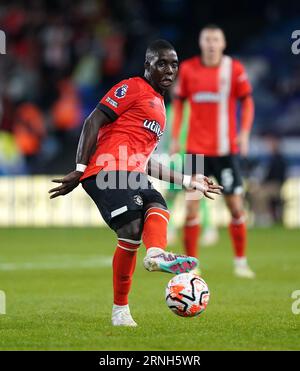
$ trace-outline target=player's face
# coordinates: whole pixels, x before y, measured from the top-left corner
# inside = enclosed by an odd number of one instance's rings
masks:
[[[221,29],[220,31],[219,29],[213,30],[209,29],[205,29],[200,33],[199,40],[199,45],[202,53],[206,56],[214,57],[218,57],[221,56],[226,46],[224,34]]]
[[[178,71],[178,58],[176,52],[173,50],[165,49],[167,50],[162,50],[157,53],[151,60],[148,67],[148,71],[151,83],[152,83],[155,89],[163,93],[166,90],[173,84],[176,78]]]

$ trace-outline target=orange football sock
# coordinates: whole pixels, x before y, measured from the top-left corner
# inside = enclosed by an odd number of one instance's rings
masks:
[[[247,230],[244,216],[242,216],[238,218],[233,218],[231,223],[229,226],[229,230],[235,255],[238,258],[245,257],[246,252],[247,234]]]
[[[184,247],[186,255],[198,258],[198,243],[200,232],[201,227],[200,229],[199,219],[194,217],[187,219],[184,228],[183,232],[184,236],[183,235],[184,241]]]
[[[137,250],[140,245],[140,241],[136,241],[125,239],[118,238],[118,243],[113,259],[113,277],[114,299],[114,304],[119,305],[128,305],[128,295],[131,287],[132,279],[136,264],[136,260]]]
[[[146,211],[144,221],[144,225],[143,232],[142,236],[143,242],[147,250],[153,247],[160,248],[165,250],[167,245],[167,228],[169,220],[169,211],[167,210],[156,207],[151,207]]]

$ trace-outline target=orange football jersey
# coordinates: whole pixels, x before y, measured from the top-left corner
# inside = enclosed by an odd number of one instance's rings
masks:
[[[109,171],[118,170],[145,172],[146,166],[151,155],[155,149],[165,128],[166,122],[166,116],[163,96],[154,90],[147,80],[141,77],[134,77],[123,81],[111,88],[107,94],[102,98],[97,107],[104,112],[107,116],[111,118],[112,122],[100,128],[98,135],[96,150],[92,156],[81,180],[96,174],[102,169]]]
[[[222,60],[219,66],[213,67],[205,66],[202,62],[200,57],[196,56],[181,63],[175,93],[179,98],[188,99],[190,106],[190,116],[186,147],[186,151],[190,153],[196,153],[211,156],[224,156],[238,151],[236,120],[237,110],[237,100],[251,93],[251,86],[244,68],[240,62],[228,56],[223,56]]]

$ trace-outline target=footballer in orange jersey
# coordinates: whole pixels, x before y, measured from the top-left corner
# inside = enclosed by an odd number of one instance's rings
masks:
[[[234,273],[240,277],[253,278],[254,274],[248,265],[246,258],[246,227],[243,204],[243,191],[242,182],[237,154],[240,150],[242,157],[248,154],[249,136],[254,114],[254,103],[251,95],[252,91],[245,69],[239,61],[224,54],[226,43],[223,30],[215,25],[208,25],[202,29],[199,35],[199,46],[202,54],[181,62],[175,92],[171,152],[175,154],[179,149],[178,140],[182,118],[184,100],[188,100],[190,107],[190,113],[186,147],[186,152],[194,157],[189,174],[194,175],[200,171],[208,176],[214,176],[224,189],[224,197],[232,218],[229,228],[235,255],[234,266]],[[184,244],[186,252],[192,256],[198,257],[198,241],[200,230],[198,215],[198,200],[186,200],[186,207],[187,211],[184,232]],[[238,134],[236,120],[238,103],[241,103],[241,128]],[[204,162],[198,161],[198,155],[204,155]],[[200,169],[196,167],[196,163],[200,164]]]
[[[149,271],[161,271],[177,274],[193,270],[197,265],[197,258],[178,255],[165,251],[167,244],[167,226],[169,218],[169,212],[162,196],[153,186],[146,175],[149,174],[163,180],[182,185],[186,188],[200,190],[206,197],[211,198],[210,193],[220,194],[221,187],[214,185],[212,181],[203,176],[201,180],[194,181],[191,176],[164,170],[164,166],[150,158],[158,143],[165,128],[166,120],[163,94],[171,86],[176,77],[178,69],[178,58],[173,46],[165,40],[156,40],[147,48],[146,55],[144,76],[129,78],[112,87],[100,101],[95,109],[85,121],[79,141],[76,159],[76,169],[61,179],[52,180],[62,184],[50,190],[51,199],[69,193],[81,182],[84,189],[96,204],[104,220],[116,233],[118,241],[113,260],[113,277],[114,299],[112,314],[112,325],[117,326],[136,326],[129,309],[128,297],[135,268],[137,251],[142,240],[147,250],[143,266]]]

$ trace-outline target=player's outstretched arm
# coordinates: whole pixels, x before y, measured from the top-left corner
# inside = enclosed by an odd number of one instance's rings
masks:
[[[240,99],[241,105],[241,129],[239,135],[238,142],[239,140],[240,152],[241,156],[245,157],[248,155],[249,149],[249,138],[254,119],[254,102],[252,97],[250,94]]]
[[[88,163],[91,156],[94,153],[97,141],[98,132],[100,128],[106,124],[110,123],[111,121],[105,113],[98,109],[95,109],[88,117],[85,121],[80,137],[78,145],[76,159],[77,169],[71,172],[64,177],[60,179],[53,179],[52,181],[55,183],[60,183],[61,185],[57,187],[50,189],[49,192],[51,194],[50,198],[52,199],[62,195],[66,195],[79,185],[79,181],[84,171],[84,169]]]
[[[202,192],[207,198],[213,199],[210,193],[221,195],[223,187],[215,184],[212,180],[201,174],[197,174],[196,180],[190,176],[182,174],[167,167],[152,158],[148,161],[147,171],[149,175],[158,179],[183,186],[186,190],[198,190]]]

